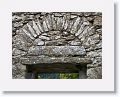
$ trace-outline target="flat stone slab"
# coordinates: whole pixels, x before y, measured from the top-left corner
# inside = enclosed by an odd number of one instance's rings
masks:
[[[21,58],[21,62],[24,66],[25,65],[31,69],[33,69],[31,70],[36,72],[43,73],[48,72],[52,72],[56,73],[54,72],[60,73],[58,72],[62,73],[60,72],[67,73],[71,72],[76,73],[74,72],[78,73],[79,69],[80,68],[84,66],[87,67],[87,63],[88,64],[93,62],[88,58],[71,57],[70,57],[31,57],[27,58]]]
[[[66,64],[64,65],[69,64],[82,64],[83,65],[90,64],[92,61],[88,58],[73,57],[29,57],[27,58],[21,58],[21,63],[25,65],[32,65],[36,64],[40,65],[49,64]]]
[[[40,56],[38,55],[52,56],[52,57],[55,56],[82,56],[86,55],[86,52],[84,47],[82,46],[34,46],[36,47],[31,47],[28,52],[28,56]]]

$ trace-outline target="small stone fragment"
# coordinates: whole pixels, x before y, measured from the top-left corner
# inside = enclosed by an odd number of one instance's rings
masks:
[[[43,27],[44,31],[49,31],[49,30],[45,21],[43,21]]]
[[[39,46],[44,45],[44,41],[43,41],[40,39],[36,39],[34,42],[35,45]]]
[[[41,33],[38,27],[35,22],[34,20],[33,23],[33,27],[37,34],[38,35],[42,34]]]
[[[94,21],[93,25],[96,26],[101,26],[102,24],[102,17],[98,16],[96,16],[94,20]]]
[[[50,38],[46,36],[39,36],[40,39],[45,40],[50,40]]]
[[[77,30],[77,28],[81,20],[81,19],[82,18],[78,17],[72,27],[70,33],[75,34]]]

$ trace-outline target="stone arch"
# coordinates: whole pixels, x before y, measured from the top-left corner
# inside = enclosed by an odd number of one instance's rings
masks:
[[[19,28],[19,25],[18,27],[15,27],[20,29],[16,30],[15,32],[16,34],[13,38],[13,57],[16,61],[15,62],[18,60],[19,62],[19,58],[22,56],[25,56],[28,52],[28,50],[33,48],[36,46],[44,45],[47,46],[83,46],[86,50],[88,53],[85,55],[91,57],[90,51],[94,51],[99,48],[100,49],[101,49],[99,44],[101,43],[100,36],[101,35],[97,33],[101,33],[101,23],[100,19],[101,13],[79,13],[61,12],[63,13],[56,12],[53,12],[49,13],[26,13],[28,14],[35,15],[35,17],[29,20],[22,26]],[[96,45],[98,45],[98,48],[96,48]],[[19,18],[18,18],[17,21],[21,19]],[[93,18],[90,18],[90,16],[93,17]],[[94,17],[96,19],[93,19]],[[20,20],[23,21],[23,20],[24,19]],[[95,48],[97,49],[94,49]]]
[[[69,14],[58,17],[53,16],[53,15],[48,14],[44,16],[43,15],[42,19],[38,18],[34,20],[30,21],[20,29],[18,33],[24,35],[21,37],[25,38],[26,36],[28,44],[30,42],[34,43],[32,44],[35,45],[81,45],[81,41],[84,36],[85,38],[85,34],[89,32],[89,33],[92,32],[92,27],[87,19],[83,17],[78,16],[74,17],[73,16],[69,16]]]

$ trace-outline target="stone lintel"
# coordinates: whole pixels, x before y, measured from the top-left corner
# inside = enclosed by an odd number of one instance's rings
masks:
[[[24,58],[21,58],[21,63],[25,65],[31,65],[38,64],[42,65],[47,64],[58,64],[56,63],[61,64],[82,64],[83,65],[90,64],[92,61],[88,58],[73,57],[42,57],[44,56],[40,57],[41,56],[37,57],[33,56],[35,57],[30,57],[26,58],[28,57]]]

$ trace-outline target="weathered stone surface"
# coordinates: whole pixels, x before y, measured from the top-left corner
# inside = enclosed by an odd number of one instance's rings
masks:
[[[75,36],[73,35],[71,35],[63,38],[67,39],[65,40],[68,41],[76,39],[75,38]]]
[[[57,17],[59,17],[63,16],[60,12],[58,13],[59,12],[53,14]]]
[[[52,26],[53,30],[56,30],[57,27],[55,26],[57,25],[56,22],[54,15],[52,15]]]
[[[85,22],[81,24],[80,29],[78,29],[78,30],[75,34],[75,36],[78,36],[79,34],[79,40],[82,36],[81,35],[82,32],[83,34],[83,30],[85,32],[84,30],[87,28],[88,30],[89,27]],[[86,33],[87,33],[87,32],[86,31]]]
[[[66,31],[63,31],[62,34],[62,36],[66,36],[70,35],[70,33]]]
[[[70,32],[74,22],[74,20],[69,20],[69,23],[67,24],[69,24],[66,30],[66,31]]]
[[[100,50],[92,51],[87,53],[87,56],[90,57],[97,57],[102,56],[102,52],[101,49]]]
[[[70,17],[70,13],[68,13],[64,15],[63,20],[63,25],[64,23],[63,28],[65,30],[68,28],[69,24]]]
[[[49,30],[45,21],[43,21],[43,27],[44,31],[49,31]]]
[[[62,17],[58,17],[57,19],[56,26],[57,26],[56,30],[62,30],[63,18]]]
[[[74,15],[83,16],[83,12],[71,12],[71,15]]]
[[[50,38],[46,36],[40,36],[38,37],[42,40],[50,40]]]
[[[76,18],[78,17],[75,15],[71,15],[70,19],[71,18],[73,19]]]
[[[34,20],[33,23],[33,28],[37,34],[38,35],[42,34],[41,33],[41,32],[38,27],[36,23],[35,22]]]
[[[31,47],[28,52],[28,55],[39,55],[54,56],[84,56],[86,53],[85,49],[83,48],[85,47],[79,46],[38,46],[34,47]]]
[[[92,36],[86,37],[86,39],[82,39],[81,41],[83,42],[83,46],[86,48],[90,48],[95,49],[97,44],[100,42],[99,34],[95,34]]]
[[[34,41],[34,45],[39,46],[44,45],[44,41],[40,40],[42,39],[37,39]]]
[[[14,15],[13,17],[12,15],[12,20],[13,22],[17,22],[23,19],[21,18],[23,17],[17,16],[19,15]]]
[[[45,57],[41,56],[43,57],[38,56],[40,57],[35,57],[21,58],[21,63],[27,65],[42,64],[40,65],[44,66],[44,64],[52,64],[50,65],[55,64],[57,65],[57,63],[60,64],[67,64],[65,65],[69,66],[69,64],[77,65],[75,64],[79,65],[77,64],[85,65],[91,63],[92,61],[88,58],[73,57]]]
[[[32,44],[27,41],[26,40],[22,35],[17,35],[15,36],[14,36],[12,41],[13,45],[12,44],[13,48],[16,48],[20,50],[27,51],[29,47],[29,46]]]
[[[67,41],[66,43],[65,39],[60,39],[56,40],[46,41],[45,44],[47,46],[62,46],[66,45]]]
[[[29,37],[33,40],[34,39],[35,39],[31,33],[29,32],[31,31],[26,30],[27,28],[25,25],[23,29],[20,30],[22,31]]]
[[[43,30],[43,28],[40,20],[36,20],[38,21],[36,22],[38,27],[41,32],[45,32]]]
[[[20,50],[19,50],[15,48],[13,48],[12,53],[13,56],[22,56],[27,54],[27,52]]]
[[[80,16],[79,18],[78,16],[77,18],[71,29],[71,33],[73,34],[76,33],[77,29],[78,26],[81,20]]]
[[[88,16],[92,15],[92,12],[86,12],[88,13],[83,13],[84,16]]]
[[[81,44],[82,43],[78,40],[73,40],[75,41],[71,41],[68,43],[72,46],[80,46]]]
[[[47,15],[49,16],[45,17],[45,21],[49,30],[52,30],[52,19],[51,15]]]
[[[97,26],[101,26],[102,24],[102,17],[98,16],[96,16],[94,20],[94,21],[93,25]]]
[[[101,79],[102,77],[102,68],[100,67],[95,67],[97,68],[92,68],[88,69],[87,73],[88,75],[87,74],[88,78],[89,79]]]
[[[25,66],[20,63],[16,63],[15,65],[12,65],[12,73],[13,79],[17,79],[15,78],[21,79],[25,79],[25,70],[26,70]]]
[[[82,31],[78,31],[77,35],[79,35],[78,38],[80,39],[85,36],[88,32],[89,26],[87,26],[82,29],[80,30]]]
[[[99,66],[101,67],[102,65],[102,13],[100,12],[41,12],[13,12],[12,15],[12,33],[13,39],[12,43],[13,55],[13,60],[14,65],[13,68],[13,72],[14,78],[22,78],[23,74],[22,73],[20,73],[25,71],[20,67],[16,65],[20,62],[14,62],[16,59],[14,58],[18,58],[18,59],[22,56],[26,56],[24,53],[32,52],[32,49],[37,49],[35,46],[83,46],[85,51],[85,55],[87,55],[85,57],[89,57],[92,61],[92,63],[88,65],[88,70],[91,68],[95,68]],[[65,52],[64,55],[62,51],[61,55],[65,57],[67,56],[64,56],[66,52],[68,52],[70,51],[66,48],[64,52]],[[37,51],[35,50],[34,55],[39,55],[38,50],[39,52],[39,48]],[[47,48],[45,52],[50,55],[48,50]],[[59,56],[60,51],[59,53],[59,49],[55,51],[57,52]],[[62,70],[66,70],[68,67],[67,68],[63,68]],[[78,52],[76,50],[75,54]],[[51,67],[50,70],[53,70]],[[84,56],[80,56],[80,57],[84,57]],[[94,77],[90,77],[88,78],[92,78]],[[73,55],[69,55],[72,56],[73,58]],[[58,70],[60,69],[55,68]],[[74,55],[77,56],[79,56],[78,55]],[[95,77],[96,79],[98,78],[96,77]],[[18,73],[17,71],[18,69]]]
[[[37,34],[33,28],[33,23],[31,22],[30,21],[27,25],[30,32],[34,37],[37,37]]]

